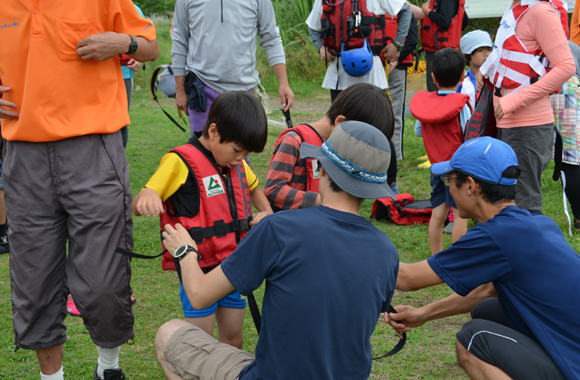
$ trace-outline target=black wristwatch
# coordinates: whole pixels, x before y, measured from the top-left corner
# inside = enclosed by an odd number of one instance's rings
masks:
[[[193,251],[197,254],[197,258],[198,264],[201,259],[201,256],[198,251],[194,248],[186,244],[180,246],[171,254],[173,258],[179,261],[186,256],[189,252]]]
[[[392,44],[400,51],[403,49],[404,45],[401,43],[397,41],[393,40]]]
[[[133,54],[137,51],[138,45],[137,41],[136,40],[134,36],[128,35],[131,39],[131,43],[128,52],[125,54]]]

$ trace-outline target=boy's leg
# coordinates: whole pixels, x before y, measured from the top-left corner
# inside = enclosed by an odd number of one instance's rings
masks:
[[[245,309],[234,308],[218,306],[218,310],[216,314],[218,329],[218,341],[231,345],[237,348],[241,349],[243,345],[243,325],[245,314]]]
[[[438,206],[432,209],[432,213],[431,218],[429,225],[429,240],[431,251],[432,256],[436,254],[442,250],[443,230],[444,223],[447,217],[449,209],[448,205],[443,203]]]
[[[213,333],[215,324],[215,314],[210,314],[212,315],[201,317],[186,317],[186,321],[191,324],[200,328],[209,335],[213,337]]]
[[[452,232],[452,241],[453,243],[460,239],[467,231],[467,228],[468,220],[460,217],[458,211],[456,207],[453,207],[453,214],[454,222]]]
[[[254,355],[217,341],[198,328],[178,319],[166,323],[159,328],[155,341],[156,352],[159,361],[168,379],[203,380],[232,380],[237,379],[241,370],[253,362]]]
[[[430,176],[430,183],[432,188],[431,197],[432,212],[429,224],[429,239],[431,251],[431,254],[434,255],[442,250],[442,243],[443,227],[449,211],[449,207],[445,202],[446,198],[445,185],[440,177]]]

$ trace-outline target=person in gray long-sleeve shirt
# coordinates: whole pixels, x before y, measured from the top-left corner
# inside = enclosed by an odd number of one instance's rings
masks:
[[[203,129],[211,103],[219,93],[236,90],[250,91],[260,83],[259,74],[255,68],[258,37],[275,72],[279,82],[279,93],[283,109],[287,110],[293,105],[294,95],[288,83],[285,61],[285,55],[278,29],[271,0],[232,0],[226,4],[208,0],[177,0],[175,8],[172,58],[176,82],[176,103],[179,109],[189,112],[192,134]],[[199,112],[193,109],[188,109],[188,98],[184,89],[185,75],[190,72],[194,74],[203,82],[207,98],[207,108],[205,112]]]

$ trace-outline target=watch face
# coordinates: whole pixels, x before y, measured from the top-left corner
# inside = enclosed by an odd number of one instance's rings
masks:
[[[173,257],[178,258],[182,257],[187,251],[188,246],[185,244],[179,247],[178,247],[174,253]]]

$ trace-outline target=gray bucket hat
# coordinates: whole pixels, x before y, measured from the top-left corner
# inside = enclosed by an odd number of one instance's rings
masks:
[[[313,158],[318,160],[333,182],[345,192],[358,198],[369,199],[388,197],[395,199],[395,195],[387,182],[387,170],[390,164],[391,152],[389,142],[382,132],[370,125],[359,121],[346,121],[335,127],[327,141],[323,143],[321,147],[305,143],[301,144],[301,158]]]

